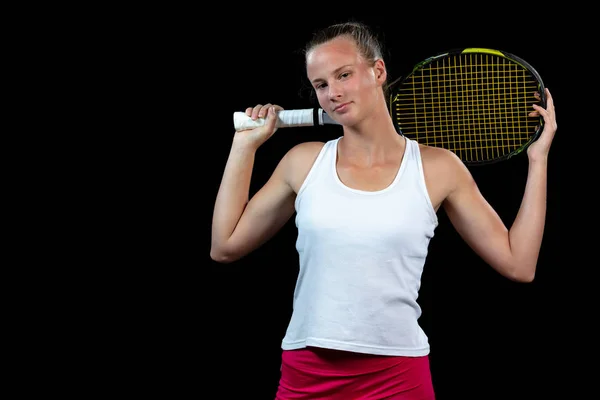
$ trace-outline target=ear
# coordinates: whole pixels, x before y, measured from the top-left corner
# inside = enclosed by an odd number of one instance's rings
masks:
[[[385,83],[387,78],[387,72],[386,68],[385,63],[382,59],[378,59],[377,61],[376,59],[374,66],[373,66],[375,77],[376,78],[378,83],[381,84]]]

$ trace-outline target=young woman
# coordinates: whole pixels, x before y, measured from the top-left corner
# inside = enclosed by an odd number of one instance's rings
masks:
[[[417,322],[421,312],[417,297],[429,242],[438,223],[436,212],[442,206],[454,227],[471,248],[489,265],[508,279],[525,282],[533,281],[544,229],[548,154],[557,127],[552,97],[546,89],[547,108],[532,104],[531,117],[543,116],[545,123],[543,133],[528,149],[529,169],[522,204],[509,230],[479,191],[468,170],[455,154],[443,149],[425,146],[397,134],[390,116],[384,91],[388,75],[379,44],[366,26],[356,23],[332,25],[315,36],[306,48],[306,70],[321,107],[343,127],[343,135],[333,141],[300,143],[286,153],[265,185],[249,200],[249,189],[256,150],[274,134],[278,105],[260,104],[245,110],[253,119],[267,117],[265,126],[235,133],[214,209],[211,256],[216,261],[227,263],[240,259],[268,240],[296,213],[300,269],[295,291],[292,317],[282,343],[282,370],[276,399],[435,399],[428,358],[430,348],[427,337]]]

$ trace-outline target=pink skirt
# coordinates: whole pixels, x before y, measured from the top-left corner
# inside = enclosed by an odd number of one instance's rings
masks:
[[[282,355],[281,376],[275,400],[309,399],[330,400],[434,400],[435,396],[432,381],[428,356],[412,357],[371,355],[310,347],[297,350],[283,350]]]

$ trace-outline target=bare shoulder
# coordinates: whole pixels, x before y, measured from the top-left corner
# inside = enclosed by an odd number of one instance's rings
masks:
[[[286,179],[295,192],[297,193],[317,158],[325,143],[317,141],[310,141],[301,143],[294,146],[287,152],[283,158],[281,163],[285,171]]]
[[[429,145],[419,144],[420,151],[422,160],[424,165],[431,166],[431,168],[454,168],[461,167],[463,164],[461,160],[451,151],[443,148],[430,146]]]
[[[427,188],[432,202],[436,209],[449,195],[455,189],[463,182],[470,180],[470,173],[464,164],[456,154],[446,149],[420,144],[419,144],[424,174]]]
[[[317,156],[325,144],[324,142],[316,141],[306,142],[300,143],[292,147],[287,153],[285,157],[292,159],[296,161],[302,160],[306,158],[312,158]]]

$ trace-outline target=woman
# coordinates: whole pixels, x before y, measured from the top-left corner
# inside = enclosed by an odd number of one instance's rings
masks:
[[[527,150],[529,169],[522,204],[509,230],[479,191],[469,171],[453,152],[423,145],[397,134],[388,111],[385,93],[387,74],[379,43],[366,26],[354,22],[330,26],[315,36],[305,49],[306,71],[321,108],[343,126],[343,135],[333,141],[299,143],[285,154],[264,186],[249,200],[250,181],[256,150],[274,134],[278,105],[260,104],[245,110],[253,118],[267,118],[264,126],[235,134],[214,208],[211,255],[214,260],[225,263],[240,259],[271,238],[296,212],[297,238],[300,266],[291,320],[282,343],[282,370],[276,399],[435,399],[428,358],[430,348],[427,337],[417,322],[421,312],[417,300],[421,276],[429,244],[438,222],[436,212],[442,206],[456,230],[474,251],[500,274],[515,281],[532,282],[544,231],[548,153],[557,127],[552,97],[546,88],[547,108],[532,104],[531,117],[543,116],[545,123],[543,133]]]

